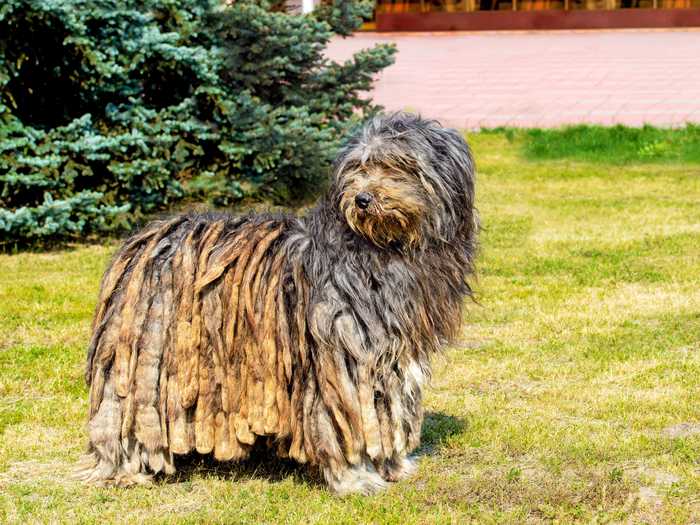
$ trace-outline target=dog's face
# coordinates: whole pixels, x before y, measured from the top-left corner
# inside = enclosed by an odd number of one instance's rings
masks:
[[[351,229],[381,247],[398,244],[413,246],[418,243],[421,237],[426,212],[429,208],[430,204],[425,188],[415,176],[398,166],[375,164],[352,164],[340,177],[339,183],[342,189],[339,206],[342,213]]]
[[[333,187],[339,210],[353,231],[380,247],[397,246],[406,249],[415,248],[435,240],[450,241],[467,220],[472,228],[473,218],[473,163],[467,143],[457,132],[410,114],[399,113],[373,119],[351,138],[340,153],[335,164]]]

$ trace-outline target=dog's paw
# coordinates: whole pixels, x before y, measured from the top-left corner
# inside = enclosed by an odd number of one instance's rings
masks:
[[[81,481],[89,485],[100,487],[129,487],[137,485],[147,485],[153,483],[153,475],[137,471],[127,471],[122,468],[116,466],[111,462],[107,460],[97,460],[93,455],[89,455],[82,458],[76,466],[76,469],[70,477],[76,481]]]
[[[412,477],[417,472],[417,462],[415,458],[406,457],[402,457],[395,460],[391,460],[387,461],[382,465],[381,472],[384,479],[391,482],[395,482]]]
[[[415,475],[417,471],[418,466],[416,458],[407,457],[403,457],[398,463],[396,467],[396,481],[409,478]]]
[[[329,472],[325,472],[328,485],[332,492],[339,496],[343,496],[352,494],[371,495],[386,489],[388,484],[376,470],[371,466],[362,465],[346,469],[341,472],[334,475]]]

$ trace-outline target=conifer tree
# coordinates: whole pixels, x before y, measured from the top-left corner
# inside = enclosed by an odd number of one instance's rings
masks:
[[[183,198],[203,199],[224,207],[245,196],[284,201],[314,189],[323,178],[341,137],[353,123],[377,109],[363,94],[370,88],[373,76],[393,61],[394,49],[385,45],[362,51],[343,64],[325,59],[324,49],[335,34],[347,35],[359,25],[368,2],[336,1],[310,16],[285,14],[266,1],[241,0],[230,3],[210,0],[7,0],[0,5],[0,243],[33,243],[86,236],[132,225],[149,214],[170,207]]]

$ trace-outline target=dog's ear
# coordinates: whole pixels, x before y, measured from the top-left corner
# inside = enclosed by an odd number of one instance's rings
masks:
[[[436,195],[433,223],[437,225],[436,237],[451,243],[456,237],[464,235],[465,229],[471,231],[474,223],[475,175],[475,165],[471,150],[465,138],[457,130],[442,127],[435,121],[426,121],[419,131],[427,145],[426,154],[422,156],[422,169],[426,182],[431,185],[432,193]]]
[[[456,194],[464,197],[466,206],[473,205],[475,177],[475,164],[471,150],[463,135],[455,129],[448,128],[435,129],[431,143],[440,156],[435,160],[439,163],[437,167],[448,182],[450,186],[456,190]]]

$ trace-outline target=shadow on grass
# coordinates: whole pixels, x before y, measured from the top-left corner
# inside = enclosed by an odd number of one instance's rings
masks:
[[[276,457],[261,443],[254,448],[249,459],[242,462],[218,462],[211,454],[203,455],[193,453],[175,458],[177,471],[174,475],[161,478],[162,483],[179,483],[191,481],[194,476],[214,477],[222,480],[241,481],[256,479],[264,479],[274,484],[292,478],[297,482],[304,483],[318,488],[326,486],[319,469],[294,462],[296,461]],[[436,454],[445,440],[464,431],[467,425],[465,420],[439,412],[428,412],[425,417],[422,429],[421,444],[413,454],[417,456]]]
[[[467,428],[467,420],[440,412],[427,412],[423,423],[421,437],[421,442],[419,447],[414,454],[419,456],[424,455],[433,455],[438,453],[442,445],[451,437],[463,433]]]
[[[291,460],[278,458],[262,444],[259,446],[255,446],[248,459],[241,462],[230,461],[226,462],[216,461],[212,454],[202,455],[195,453],[177,457],[176,462],[177,471],[174,475],[162,478],[162,482],[169,483],[180,483],[189,481],[195,476],[214,477],[222,480],[235,481],[245,481],[255,479],[264,479],[271,483],[278,483],[291,478],[300,483],[304,483],[317,487],[322,487],[324,483],[321,475],[317,468],[310,468]]]

